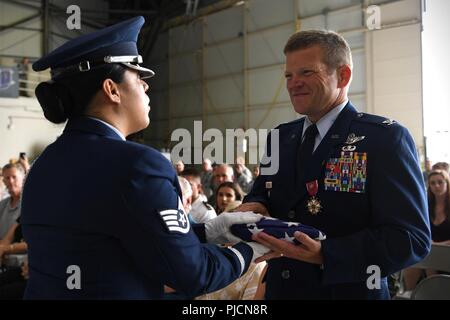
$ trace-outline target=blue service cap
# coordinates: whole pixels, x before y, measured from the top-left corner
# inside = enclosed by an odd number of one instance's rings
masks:
[[[139,16],[122,22],[88,34],[83,35],[75,39],[69,41],[35,62],[32,67],[34,71],[41,71],[51,67],[52,78],[88,71],[99,65],[111,63],[119,63],[129,68],[136,70],[141,74],[141,78],[147,78],[152,77],[155,73],[151,70],[138,65],[142,62],[142,58],[138,53],[136,42],[141,28],[146,20],[141,16]]]

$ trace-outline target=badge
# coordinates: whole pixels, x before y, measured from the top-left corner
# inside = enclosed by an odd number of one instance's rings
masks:
[[[356,150],[356,146],[354,145],[347,145],[342,147],[342,151],[354,151]]]
[[[348,144],[353,144],[357,142],[361,141],[366,138],[364,137],[366,136],[356,136],[356,134],[352,133],[347,137],[347,139],[345,143]]]
[[[316,196],[318,191],[318,180],[313,180],[315,181],[307,182],[306,184],[306,188],[310,197],[307,202],[306,206],[308,210],[312,215],[316,215],[317,214],[322,210],[322,206],[319,200]]]

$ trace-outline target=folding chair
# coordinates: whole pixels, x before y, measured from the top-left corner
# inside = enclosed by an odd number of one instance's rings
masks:
[[[411,300],[450,300],[450,275],[433,275],[421,281],[414,290],[411,296]]]

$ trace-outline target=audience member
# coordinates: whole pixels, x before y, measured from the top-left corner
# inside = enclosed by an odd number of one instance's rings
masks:
[[[27,252],[27,245],[23,240],[22,232],[19,219],[9,229],[4,238],[0,240],[0,300],[11,299],[22,299],[26,285],[26,279],[23,274],[22,262],[25,255],[19,255]]]
[[[217,214],[219,214],[226,211],[228,205],[236,201],[242,201],[244,194],[238,183],[226,181],[219,185],[216,194],[216,210]],[[227,210],[230,211],[232,210]]]
[[[200,173],[201,179],[201,183],[203,188],[203,192],[204,194],[207,198],[211,197],[214,193],[212,187],[213,169],[212,164],[210,159],[206,158],[203,161],[201,175]]]
[[[4,238],[6,234],[9,229],[20,216],[21,208],[21,202],[20,200],[22,192],[24,178],[25,176],[24,168],[18,163],[4,165],[2,171],[3,181],[6,186],[10,195],[11,196],[0,201],[0,239]]]
[[[189,213],[193,220],[198,223],[204,223],[209,220],[214,218],[217,216],[215,211],[213,207],[209,204],[208,204],[206,196],[202,193],[203,191],[200,175],[195,169],[185,169],[181,174],[190,184],[192,191],[192,208]]]
[[[433,243],[436,244],[450,245],[450,181],[449,174],[443,170],[432,170],[428,177],[428,188],[427,192],[431,231]],[[423,269],[415,268],[408,268],[403,271],[403,277],[405,286],[405,290],[410,290],[414,289],[419,280],[424,276]],[[427,276],[433,275],[437,271],[428,269],[425,272]]]
[[[437,162],[431,167],[431,171],[438,170],[443,170],[447,172],[448,173],[450,173],[449,164],[446,162]]]
[[[183,170],[184,170],[185,166],[183,162],[184,161],[179,160],[175,162],[174,161],[174,165],[177,175],[180,175]]]
[[[215,208],[216,204],[216,193],[218,186],[224,182],[234,182],[234,173],[233,169],[230,165],[226,164],[219,164],[214,167],[212,182],[211,186],[214,193],[208,200],[208,203],[214,206]]]
[[[238,157],[237,156],[235,165],[234,165],[236,181],[244,192],[249,192],[251,188],[252,177],[252,173],[251,172],[245,165],[245,161],[242,157]]]

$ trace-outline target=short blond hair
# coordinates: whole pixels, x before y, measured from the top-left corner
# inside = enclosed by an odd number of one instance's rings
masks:
[[[329,69],[335,69],[343,65],[349,65],[351,69],[353,66],[351,50],[346,40],[339,34],[333,31],[325,30],[309,30],[305,31],[299,31],[292,35],[288,40],[284,48],[284,54],[303,49],[306,49],[316,45],[321,47],[323,51],[323,55],[322,59]]]
[[[9,163],[3,166],[2,170],[2,174],[5,170],[16,168],[15,169],[19,171],[24,175],[27,173],[25,173],[25,169],[19,162],[15,162],[13,163]]]

